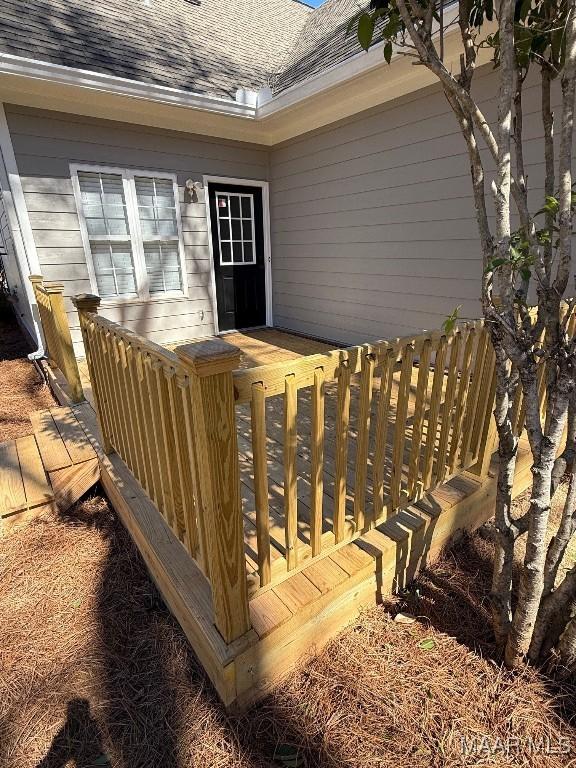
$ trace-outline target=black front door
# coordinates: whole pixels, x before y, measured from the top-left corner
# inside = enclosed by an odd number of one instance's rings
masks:
[[[261,326],[266,324],[266,295],[262,194],[262,188],[211,183],[209,187],[209,198],[219,331]]]

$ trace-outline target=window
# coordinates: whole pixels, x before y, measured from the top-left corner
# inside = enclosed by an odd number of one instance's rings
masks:
[[[157,298],[168,295],[184,295],[186,290],[177,187],[174,177],[163,174],[148,174],[116,169],[101,169],[72,166],[72,176],[77,200],[83,239],[94,289],[104,299]]]
[[[252,194],[234,193],[217,193],[216,206],[217,210],[220,253],[220,265],[256,264],[256,258],[254,236],[254,200]]]

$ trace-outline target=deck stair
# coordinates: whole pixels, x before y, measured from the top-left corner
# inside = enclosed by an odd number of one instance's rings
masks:
[[[67,407],[57,407],[35,412],[29,416],[34,434],[0,443],[0,530],[1,534],[50,510],[64,512],[92,487],[99,480],[100,474],[98,460],[95,452],[71,409]]]

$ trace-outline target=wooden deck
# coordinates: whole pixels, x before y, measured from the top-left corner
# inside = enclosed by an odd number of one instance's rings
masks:
[[[65,510],[99,480],[99,466],[95,451],[70,408],[61,407],[32,413],[30,417],[33,434],[0,444],[0,532],[3,534],[49,510]]]
[[[241,405],[236,407],[245,544],[251,630],[229,644],[216,629],[210,583],[117,453],[105,455],[94,410],[88,403],[72,407],[72,412],[98,456],[101,481],[111,501],[140,550],[166,602],[176,616],[224,703],[242,707],[260,696],[305,655],[322,646],[364,607],[373,605],[394,590],[405,586],[458,530],[475,528],[492,514],[496,487],[492,475],[483,480],[469,472],[460,473],[415,503],[406,506],[352,542],[329,549],[325,557],[310,562],[304,553],[294,570],[277,569],[284,576],[261,588],[257,579],[255,494],[249,408]],[[285,557],[283,434],[283,398],[273,396],[266,401],[267,466],[269,479],[271,559],[279,562]],[[332,350],[329,345],[272,329],[227,335],[225,340],[242,349],[241,368],[253,368]],[[298,394],[297,474],[298,544],[305,554],[310,537],[310,403],[306,391]],[[335,386],[326,389],[326,429],[323,502],[325,535],[330,536],[335,474]],[[355,473],[358,402],[358,389],[353,381],[351,395],[346,511],[350,522]],[[521,439],[514,492],[520,493],[530,482],[528,445]],[[419,368],[414,366],[410,383],[406,420],[411,421]],[[78,366],[89,401],[92,397],[85,362]],[[411,446],[409,439],[404,446],[402,473],[406,473]],[[397,381],[392,381],[392,402],[397,398]],[[388,442],[394,440],[392,422]],[[381,383],[376,377],[372,385],[377,389]],[[60,387],[59,396],[64,402],[66,395]],[[58,392],[57,373],[52,382]],[[371,497],[370,482],[365,496]]]
[[[249,332],[225,334],[225,340],[242,350],[240,367],[244,369],[288,361],[334,349],[330,344],[274,329],[263,329]],[[270,480],[271,552],[272,561],[279,561],[285,556],[284,505],[284,464],[283,397],[279,395],[268,400],[266,405],[268,468]],[[243,506],[246,562],[250,595],[258,591],[256,543],[256,511],[253,460],[250,436],[251,418],[249,405],[237,407],[237,416],[242,502]],[[311,447],[310,443],[311,415],[310,392],[299,392],[298,401],[299,427],[297,442],[299,544],[306,545],[310,543],[310,499]],[[333,518],[336,449],[335,441],[336,384],[326,386],[325,469],[323,500],[324,519],[323,532],[329,535]],[[359,391],[357,381],[351,381],[350,429],[351,439],[348,455],[346,514],[348,522],[352,519],[354,493],[358,404]],[[93,404],[86,362],[82,360],[79,364],[81,378],[88,401]],[[408,409],[408,420],[413,414],[414,396],[417,384],[418,368],[414,367]],[[409,440],[405,447],[403,474],[407,474],[411,446]],[[395,403],[398,391],[398,379],[393,379],[391,401]],[[387,438],[389,447],[394,439],[394,426],[391,420]],[[374,392],[380,387],[380,379],[376,377],[373,383]],[[343,574],[329,564],[335,577]],[[372,487],[369,481],[366,488],[370,499]],[[375,416],[375,404],[371,416]]]
[[[267,328],[243,333],[237,332],[229,333],[221,336],[229,343],[239,348],[242,354],[240,368],[250,368],[271,363],[297,359],[302,356],[329,351],[335,347],[326,343],[271,328]],[[81,360],[78,364],[80,376],[86,399],[94,406],[92,391],[86,360]],[[57,373],[60,385],[65,390],[63,377]],[[168,349],[175,349],[179,345],[167,345]]]

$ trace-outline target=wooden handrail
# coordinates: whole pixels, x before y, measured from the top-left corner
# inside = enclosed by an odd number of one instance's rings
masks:
[[[71,400],[75,403],[83,402],[84,398],[77,361],[74,352],[70,329],[64,303],[64,286],[60,283],[44,283],[42,275],[32,275],[28,277],[32,284],[42,326],[48,360],[53,365],[60,369],[69,386]]]

